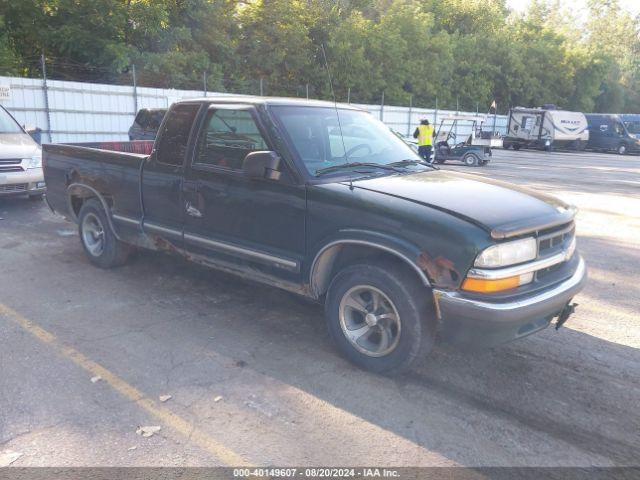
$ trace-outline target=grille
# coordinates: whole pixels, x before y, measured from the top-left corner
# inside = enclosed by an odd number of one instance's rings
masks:
[[[26,191],[27,189],[27,184],[14,184],[12,185],[0,185],[0,192],[15,192]]]
[[[22,159],[14,158],[8,159],[0,159],[0,172],[4,173],[17,172],[22,172],[25,170],[21,167]]]
[[[543,258],[559,252],[568,247],[575,234],[575,226],[573,224],[554,231],[549,231],[541,233],[538,237],[538,257]]]
[[[538,237],[538,258],[542,259],[566,250],[569,246],[575,235],[575,225],[572,223],[555,229],[539,232]],[[537,271],[534,278],[538,281],[545,280],[551,280],[558,275],[565,265],[565,261],[547,268]]]

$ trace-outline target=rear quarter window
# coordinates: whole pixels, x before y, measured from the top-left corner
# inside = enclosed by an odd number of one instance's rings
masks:
[[[200,106],[197,104],[181,104],[174,107],[168,112],[168,116],[158,142],[157,151],[157,161],[164,164],[178,166],[183,165],[187,151],[190,134],[194,121]]]

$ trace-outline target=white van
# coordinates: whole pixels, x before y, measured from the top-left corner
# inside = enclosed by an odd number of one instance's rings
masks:
[[[0,106],[0,197],[16,195],[28,195],[30,199],[36,200],[41,199],[46,189],[43,173],[41,148],[4,108]]]

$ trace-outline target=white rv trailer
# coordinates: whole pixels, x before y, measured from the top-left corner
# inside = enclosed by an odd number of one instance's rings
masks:
[[[540,108],[527,108],[517,107],[510,110],[507,135],[503,138],[503,145],[505,149],[512,147],[516,150],[523,148],[538,148],[548,150],[556,148],[583,150],[589,138],[588,124],[585,115],[580,112],[558,110],[551,106]]]

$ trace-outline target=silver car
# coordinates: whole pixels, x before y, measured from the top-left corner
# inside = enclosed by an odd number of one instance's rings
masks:
[[[0,106],[0,197],[12,195],[28,195],[30,199],[40,199],[46,189],[42,167],[42,154],[40,146],[35,142],[4,108]]]

